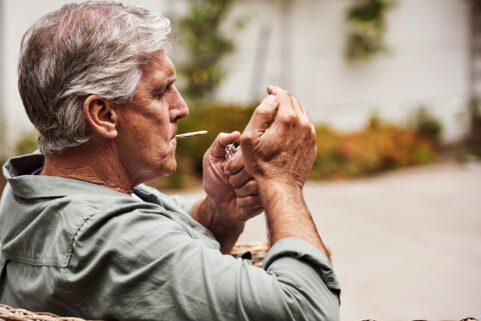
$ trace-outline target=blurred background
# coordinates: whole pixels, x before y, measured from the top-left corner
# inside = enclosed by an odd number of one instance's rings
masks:
[[[290,90],[306,108],[317,128],[318,154],[310,180],[305,189],[306,199],[322,237],[332,250],[334,266],[343,288],[341,311],[343,320],[410,320],[414,319],[457,320],[470,316],[481,317],[481,134],[481,114],[478,102],[481,97],[481,1],[472,0],[132,0],[127,2],[163,13],[171,19],[174,29],[174,44],[169,54],[177,68],[178,86],[189,104],[192,115],[180,123],[179,132],[206,129],[210,131],[208,137],[192,138],[179,143],[177,153],[179,168],[175,175],[149,183],[162,190],[193,196],[202,195],[200,184],[202,155],[220,131],[243,130],[253,109],[264,96],[266,85],[274,84]],[[17,88],[16,64],[21,36],[38,18],[70,1],[0,0],[0,156],[1,160],[35,150],[37,135],[26,117]],[[266,241],[264,218],[260,216],[249,223],[241,241]],[[0,178],[0,191],[6,182]]]

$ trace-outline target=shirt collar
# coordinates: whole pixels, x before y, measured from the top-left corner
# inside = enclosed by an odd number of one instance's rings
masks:
[[[72,194],[95,194],[117,196],[130,196],[106,187],[88,182],[79,180],[53,176],[48,176],[32,175],[33,172],[43,166],[44,162],[44,155],[36,153],[15,157],[8,160],[3,167],[3,173],[11,187],[14,194],[23,198],[37,198],[60,197],[66,196]]]

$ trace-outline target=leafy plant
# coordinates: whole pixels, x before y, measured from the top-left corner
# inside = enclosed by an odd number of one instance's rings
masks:
[[[349,62],[353,62],[366,61],[379,54],[387,51],[387,47],[384,42],[384,38],[387,27],[386,15],[393,7],[396,1],[392,0],[355,0],[353,4],[348,8],[346,16],[349,26],[349,31],[347,36],[346,57]]]
[[[469,123],[468,132],[466,142],[470,151],[478,156],[481,156],[481,112],[478,101],[473,98],[468,105],[468,109]]]
[[[441,122],[434,116],[430,113],[426,106],[420,106],[414,113],[411,117],[411,124],[414,129],[416,133],[428,139],[437,145],[439,143],[441,136],[443,130]]]
[[[418,164],[429,163],[435,159],[435,151],[433,143],[428,139],[417,134],[415,130],[410,129],[383,122],[380,117],[375,115],[369,121],[365,129],[357,132],[347,133],[338,133],[326,125],[316,125],[318,154],[310,178],[317,179],[349,178],[375,174],[386,170]]]
[[[15,144],[15,152],[17,155],[21,155],[31,153],[35,151],[38,148],[37,145],[38,136],[36,132],[30,131],[22,134],[17,140]]]
[[[193,100],[199,100],[212,94],[215,89],[221,81],[226,76],[226,71],[220,63],[223,57],[234,50],[234,43],[221,32],[221,26],[234,4],[238,0],[188,0],[188,14],[177,22],[178,38],[187,55],[186,60],[182,63],[178,69],[179,74],[185,78],[185,87],[182,92],[189,98]]]

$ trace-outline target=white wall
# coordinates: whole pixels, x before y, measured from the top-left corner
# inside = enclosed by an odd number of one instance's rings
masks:
[[[458,138],[462,131],[459,117],[469,95],[469,15],[467,1],[459,0],[401,0],[389,16],[387,43],[392,47],[392,53],[359,66],[350,66],[345,63],[343,56],[345,33],[344,13],[349,2],[336,0],[295,0],[292,6],[290,40],[285,40],[278,1],[263,1],[243,5],[253,15],[252,22],[239,35],[238,53],[227,61],[232,73],[219,92],[221,98],[230,100],[249,101],[251,76],[254,63],[255,48],[260,28],[265,25],[272,29],[272,36],[269,42],[268,58],[265,74],[259,78],[259,89],[270,83],[288,84],[292,91],[307,108],[315,121],[326,121],[341,129],[353,129],[364,125],[366,117],[375,110],[388,119],[404,121],[411,110],[421,104],[426,104],[446,125],[446,139]],[[281,57],[286,45],[291,50],[291,61],[286,67]]]
[[[232,17],[249,17],[245,29],[237,30],[226,25],[225,30],[236,37],[237,51],[224,60],[230,74],[217,93],[217,99],[245,103],[261,98],[267,84],[277,84],[289,88],[307,108],[315,121],[327,121],[337,128],[349,130],[361,127],[371,112],[376,110],[385,118],[404,122],[410,110],[421,104],[427,104],[436,115],[444,121],[447,139],[457,138],[462,133],[461,122],[462,111],[469,94],[469,53],[468,6],[465,0],[398,0],[398,5],[389,16],[387,41],[393,50],[391,54],[360,66],[350,66],[345,63],[343,57],[345,31],[344,12],[349,1],[333,0],[247,0],[239,2]],[[0,73],[3,81],[3,95],[0,101],[0,106],[5,107],[8,141],[13,142],[22,131],[31,128],[24,112],[17,90],[16,63],[21,36],[37,18],[59,7],[67,1],[57,0],[41,1],[29,0],[3,1],[3,15],[1,19],[1,31],[3,35],[3,53],[4,67]],[[183,1],[156,0],[128,1],[157,11],[162,10],[167,15],[177,14],[183,10]],[[270,30],[270,37],[262,36],[262,31]]]
[[[3,0],[0,0],[0,158],[4,158],[4,142],[2,138],[5,132],[4,123],[5,116],[4,115],[5,111],[4,100],[1,98],[4,97],[4,77],[5,73],[4,71],[5,67],[4,54],[3,44],[4,44],[3,38],[4,36],[2,30],[4,30],[3,8]]]

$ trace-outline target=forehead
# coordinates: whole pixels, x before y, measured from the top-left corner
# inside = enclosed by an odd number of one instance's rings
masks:
[[[171,60],[162,51],[154,55],[148,63],[144,67],[142,71],[142,76],[141,81],[147,81],[147,82],[155,80],[156,82],[167,81],[171,81],[175,76],[175,69],[173,64]]]

